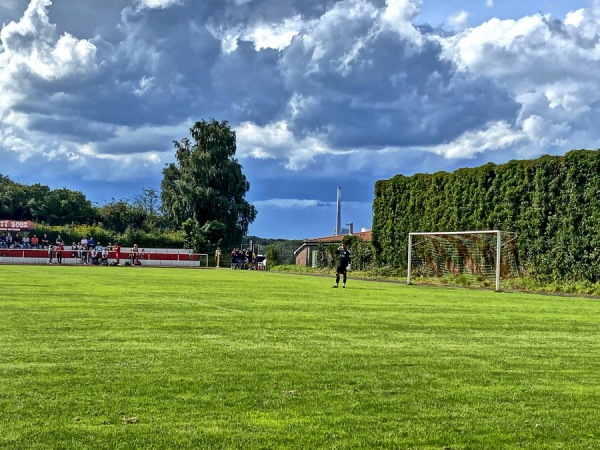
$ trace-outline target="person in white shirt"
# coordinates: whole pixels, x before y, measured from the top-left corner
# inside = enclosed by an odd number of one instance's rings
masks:
[[[101,263],[104,265],[108,265],[108,253],[109,251],[107,247],[105,247],[102,249],[101,256]]]

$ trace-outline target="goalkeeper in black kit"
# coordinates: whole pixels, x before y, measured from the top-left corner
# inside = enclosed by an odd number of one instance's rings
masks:
[[[345,243],[337,249],[335,253],[339,255],[339,262],[336,271],[336,282],[333,288],[339,288],[340,275],[343,275],[343,282],[342,287],[345,288],[347,279],[347,271],[351,261],[351,253],[348,249],[347,243]]]

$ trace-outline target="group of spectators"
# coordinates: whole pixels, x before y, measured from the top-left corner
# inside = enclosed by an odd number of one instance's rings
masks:
[[[22,233],[16,232],[14,235],[10,232],[2,232],[0,236],[0,249],[39,249],[48,251],[48,263],[52,264],[55,262],[62,265],[63,259],[63,254],[65,250],[65,244],[60,233],[52,243],[50,239],[45,232],[40,239],[36,234]],[[108,265],[109,252],[115,252],[115,264],[119,264],[121,246],[117,243],[114,244],[110,243],[106,246],[102,246],[101,242],[96,242],[92,236],[82,238],[80,242],[72,242],[70,256],[79,260],[82,264],[97,265]],[[129,255],[132,260],[132,264],[139,264],[139,260],[143,253],[138,250],[136,244]]]
[[[31,236],[27,233],[22,234],[17,231],[14,235],[10,232],[3,232],[0,236],[0,248],[5,249],[42,249],[49,248],[50,244],[50,241],[46,233],[40,240],[35,233]]]
[[[243,249],[238,248],[234,248],[231,253],[231,269],[237,269],[254,270],[257,258],[253,250],[249,248]]]
[[[96,265],[108,265],[109,252],[115,251],[116,264],[119,264],[120,254],[120,246],[117,242],[114,246],[111,242],[107,246],[103,246],[100,242],[96,242],[93,237],[83,237],[80,242],[72,242],[71,248],[72,250],[72,257],[80,260],[81,264]]]

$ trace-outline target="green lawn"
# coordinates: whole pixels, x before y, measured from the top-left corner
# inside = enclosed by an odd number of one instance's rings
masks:
[[[381,448],[406,449],[600,449],[600,304],[599,300],[412,286],[350,279],[346,289],[331,289],[333,278],[248,271],[112,267],[0,266],[0,448],[17,449]]]

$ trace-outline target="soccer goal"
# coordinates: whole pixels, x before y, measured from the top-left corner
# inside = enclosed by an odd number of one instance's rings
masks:
[[[513,232],[494,230],[484,231],[440,232],[415,232],[409,233],[408,247],[408,260],[407,283],[410,284],[418,278],[430,282],[437,280],[443,283],[459,283],[486,286],[495,285],[496,292],[500,290],[501,280],[509,278],[518,277],[518,271],[516,253],[516,244],[517,234]]]

